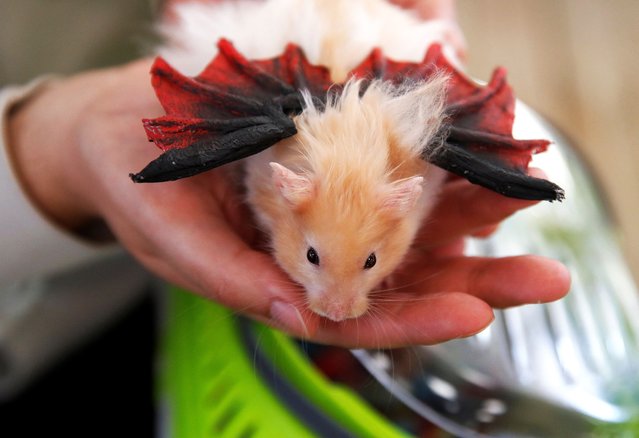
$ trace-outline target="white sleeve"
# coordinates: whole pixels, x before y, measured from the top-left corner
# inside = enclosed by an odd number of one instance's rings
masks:
[[[58,228],[46,219],[42,215],[23,192],[11,165],[11,159],[8,147],[8,115],[12,106],[36,93],[44,87],[50,79],[42,78],[26,85],[18,87],[8,87],[0,90],[0,119],[2,135],[0,137],[0,246],[2,257],[0,257],[0,290],[4,286],[13,284],[26,278],[44,275],[68,268],[93,258],[111,249],[93,246]]]
[[[23,192],[11,166],[10,151],[7,142],[7,117],[11,106],[35,94],[48,83],[45,78],[22,87],[11,87],[0,90],[0,117],[2,134],[0,141],[0,401],[10,398],[40,373],[75,347],[85,342],[136,301],[143,293],[150,280],[149,274],[117,245],[93,246],[58,228],[44,218]]]

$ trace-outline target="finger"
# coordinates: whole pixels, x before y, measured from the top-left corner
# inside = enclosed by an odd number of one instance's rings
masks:
[[[226,306],[233,310],[282,329],[296,337],[305,338],[312,338],[317,330],[320,318],[306,309],[304,290],[290,279],[276,264],[271,255],[251,248],[222,221],[217,217],[205,216],[204,221],[199,223],[191,211],[189,226],[182,229],[195,228],[197,232],[179,233],[173,236],[174,242],[169,244],[176,250],[172,255],[173,265],[169,264],[167,271],[175,266],[182,269],[175,277],[179,279],[187,278],[184,282],[190,290]]]
[[[408,300],[399,306],[377,307],[362,317],[339,322],[325,320],[318,329],[315,338],[319,342],[351,348],[392,348],[411,345],[440,343],[447,340],[470,336],[484,329],[494,318],[491,308],[478,298],[461,293],[432,294],[417,301]]]
[[[148,247],[147,252],[153,252],[156,257],[165,261],[198,293],[239,311],[268,317],[270,304],[276,298],[289,302],[299,294],[299,287],[288,278],[275,263],[271,255],[251,248],[228,223],[226,214],[207,188],[189,181],[178,181],[172,183],[153,185],[137,185],[128,192],[135,192],[135,199],[127,199],[117,211],[127,211],[127,216],[120,220],[119,235],[132,247],[139,246],[137,235],[143,235]],[[141,205],[133,211],[131,206]],[[131,196],[125,193],[122,197]]]
[[[471,236],[477,238],[485,238],[490,236],[496,232],[499,227],[498,223],[493,225],[489,225],[479,229],[471,233]]]
[[[461,237],[443,244],[432,248],[427,248],[416,246],[411,249],[405,258],[403,262],[395,272],[407,271],[412,272],[421,270],[424,264],[430,264],[434,260],[438,260],[463,256],[467,243],[465,238]]]
[[[298,338],[305,339],[316,340],[317,332],[320,325],[326,320],[310,310],[305,303],[296,302],[296,303],[285,302],[280,300],[276,300],[271,303],[269,318],[263,321],[266,323],[282,330]]]
[[[564,296],[570,288],[570,274],[566,267],[558,261],[538,256],[527,255],[501,258],[467,257],[460,257],[434,264],[421,272],[428,279],[420,284],[421,293],[436,293],[448,291],[461,291],[475,296],[498,308],[507,307],[530,303],[540,303],[554,301]]]
[[[180,263],[187,267],[195,284],[195,291],[240,313],[245,314],[268,324],[276,326],[297,337],[304,338],[314,338],[320,318],[308,310],[305,303],[305,292],[302,287],[293,282],[275,263],[273,257],[269,254],[254,250],[232,233],[219,233],[225,224],[210,221],[211,230],[208,234],[213,236],[204,245],[197,244],[204,241],[196,237],[189,240],[195,243],[189,248],[188,254],[180,254]],[[211,252],[211,248],[224,248],[223,255],[215,251]]]
[[[465,235],[473,234],[488,226],[493,226],[519,210],[534,205],[538,201],[529,201],[505,197],[482,187],[473,185],[466,181],[454,181],[445,186],[440,196],[440,200],[433,210],[416,238],[416,244],[421,246],[428,247],[436,246]]]
[[[183,272],[188,272],[188,275],[203,293],[208,297],[237,310],[267,316],[271,301],[277,297],[291,301],[299,288],[279,269],[270,255],[251,248],[220,219],[212,216],[195,217],[191,215],[189,223],[172,237],[173,259]]]

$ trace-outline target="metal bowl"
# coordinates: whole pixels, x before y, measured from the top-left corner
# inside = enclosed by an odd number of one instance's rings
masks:
[[[374,377],[392,394],[419,415],[456,436],[543,437],[618,436],[616,431],[635,429],[638,434],[639,388],[639,294],[625,262],[606,207],[591,175],[568,140],[532,110],[518,101],[514,131],[516,138],[551,138],[555,144],[548,152],[535,157],[533,165],[541,168],[566,191],[566,200],[560,204],[544,203],[519,213],[501,226],[499,231],[489,238],[469,241],[468,253],[473,255],[502,256],[531,253],[557,258],[569,267],[573,280],[571,292],[561,301],[496,311],[495,323],[478,335],[433,346],[422,346],[390,351],[355,350],[354,354]]]

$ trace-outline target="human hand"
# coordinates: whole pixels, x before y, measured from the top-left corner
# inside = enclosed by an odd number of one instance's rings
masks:
[[[472,335],[484,329],[493,319],[492,308],[503,308],[525,304],[549,302],[561,298],[570,288],[570,275],[566,268],[559,262],[542,257],[530,255],[499,258],[469,257],[463,254],[465,236],[485,237],[497,229],[498,223],[510,215],[535,203],[505,197],[460,179],[454,179],[446,184],[437,205],[415,240],[414,245],[404,264],[370,296],[370,308],[363,317],[337,322],[319,318],[304,308],[302,297],[292,303],[294,307],[278,307],[274,316],[284,328],[297,327],[297,333],[326,343],[358,348],[365,347],[379,348],[418,344],[431,344]],[[544,177],[540,172],[532,170],[536,177]]]
[[[162,278],[254,318],[279,327],[296,336],[322,342],[351,347],[380,347],[433,343],[477,333],[492,321],[492,306],[498,307],[555,300],[568,290],[569,275],[560,263],[532,256],[497,259],[463,257],[460,241],[468,233],[485,233],[506,216],[532,203],[505,198],[459,179],[448,183],[427,227],[420,234],[406,266],[392,277],[392,290],[375,292],[371,311],[358,319],[339,322],[328,321],[309,311],[304,304],[304,292],[281,271],[269,254],[259,249],[260,234],[256,231],[232,177],[232,166],[227,166],[187,179],[162,184],[133,184],[127,176],[156,157],[158,152],[146,140],[140,119],[162,114],[149,83],[150,61],[144,60],[122,67],[79,75],[54,84],[14,114],[11,123],[13,155],[27,191],[49,216],[68,229],[80,230],[96,219],[103,220],[121,243],[146,266]]]

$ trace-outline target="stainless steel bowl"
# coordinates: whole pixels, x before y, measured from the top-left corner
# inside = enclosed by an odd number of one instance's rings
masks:
[[[391,351],[354,351],[355,356],[391,393],[418,414],[456,436],[541,437],[618,436],[615,432],[639,423],[634,420],[639,414],[639,294],[625,262],[605,204],[591,176],[567,139],[528,107],[518,102],[514,130],[516,138],[551,138],[555,144],[548,152],[535,157],[532,165],[543,168],[551,179],[566,190],[566,200],[560,204],[541,204],[518,214],[504,223],[496,234],[488,239],[469,241],[468,254],[498,256],[534,253],[559,259],[570,268],[573,280],[572,290],[567,297],[555,303],[524,306],[496,312],[496,320],[488,329],[475,336],[434,346],[423,346]]]

